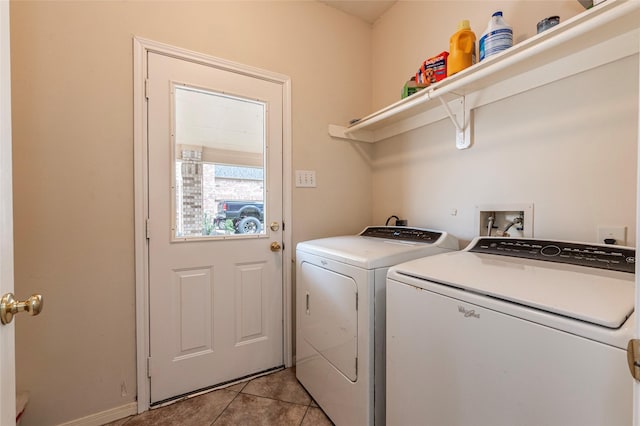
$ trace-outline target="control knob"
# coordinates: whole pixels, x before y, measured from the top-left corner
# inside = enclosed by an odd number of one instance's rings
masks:
[[[540,252],[542,255],[550,257],[555,256],[561,253],[561,249],[557,246],[553,245],[548,245],[541,248]]]

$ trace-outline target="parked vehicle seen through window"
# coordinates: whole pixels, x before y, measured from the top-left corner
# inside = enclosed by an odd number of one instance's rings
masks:
[[[257,234],[264,232],[264,181],[262,168],[219,164],[205,162],[177,160],[176,169],[176,237],[201,237],[240,234]]]
[[[216,228],[224,230],[231,226],[234,231],[241,234],[256,233],[260,232],[264,221],[264,217],[263,202],[259,201],[248,201],[224,200],[218,202],[217,213],[214,220]]]

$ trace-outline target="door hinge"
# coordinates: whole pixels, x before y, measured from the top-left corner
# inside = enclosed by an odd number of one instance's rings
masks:
[[[282,231],[285,231],[285,223],[283,220],[282,225]]]
[[[148,217],[145,222],[145,227],[146,239],[150,239],[150,220]]]
[[[359,297],[357,292],[356,294],[355,302],[355,308],[357,312],[358,309],[358,305]]]
[[[147,360],[147,374],[148,378],[151,378],[152,373],[151,372],[151,357],[148,357]]]
[[[358,369],[358,359],[356,356],[355,361],[355,373],[357,377]]]
[[[632,377],[636,380],[640,380],[640,339],[632,339],[628,341],[627,350],[627,358],[629,370]]]
[[[144,88],[144,94],[146,99],[149,99],[149,79],[145,79]]]

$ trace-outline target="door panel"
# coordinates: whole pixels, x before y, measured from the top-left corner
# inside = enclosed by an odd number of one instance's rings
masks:
[[[179,355],[187,355],[197,352],[212,351],[213,332],[211,319],[212,307],[212,279],[210,268],[176,271],[174,278],[178,292],[177,297],[180,311],[179,316],[181,329],[178,335],[180,339],[179,344],[180,349]]]
[[[148,87],[149,259],[151,402],[155,403],[180,395],[283,365],[282,252],[269,249],[272,241],[282,242],[282,231],[262,226],[254,233],[240,233],[233,229],[233,221],[227,221],[223,229],[211,227],[210,220],[221,200],[238,199],[263,205],[263,221],[282,223],[282,85],[265,80],[155,53],[148,53]],[[207,176],[209,167],[215,170]]]
[[[239,265],[237,269],[236,278],[237,281],[235,287],[237,289],[236,298],[236,323],[238,324],[237,343],[247,343],[260,338],[264,338],[264,325],[265,319],[264,317],[266,301],[264,298],[268,293],[268,289],[264,289],[264,277],[265,271],[264,264],[254,264],[250,265]]]

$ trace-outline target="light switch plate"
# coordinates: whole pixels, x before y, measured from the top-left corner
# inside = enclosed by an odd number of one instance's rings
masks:
[[[308,170],[296,170],[295,181],[295,187],[316,187],[316,172]]]

